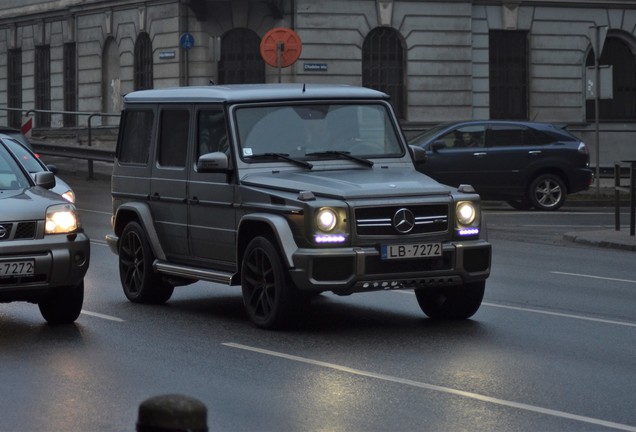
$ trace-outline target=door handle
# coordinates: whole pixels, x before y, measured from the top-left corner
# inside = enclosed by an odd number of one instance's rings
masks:
[[[474,155],[472,156],[481,157],[486,156],[487,154],[487,152],[476,152],[472,154]]]
[[[188,199],[188,204],[195,205],[195,204],[199,204],[199,200],[196,196],[190,199]]]
[[[531,155],[538,155],[542,153],[542,151],[540,150],[536,150],[532,151],[527,152]]]
[[[151,201],[158,201],[160,200],[160,196],[159,193],[155,193],[153,194],[149,197]]]

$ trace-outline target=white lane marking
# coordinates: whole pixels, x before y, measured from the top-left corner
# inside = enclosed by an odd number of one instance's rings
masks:
[[[482,305],[486,306],[520,311],[541,314],[573,319],[616,325],[636,328],[636,323],[631,323],[627,322],[603,319],[571,314],[561,313],[529,308],[512,306],[483,302]]]
[[[232,348],[240,349],[279,358],[326,368],[350,374],[424,389],[454,395],[494,404],[561,418],[625,431],[636,432],[636,427],[604,420],[536,406],[492,397],[488,396],[427,383],[361,370],[326,362],[264,349],[233,343],[222,343],[222,345]]]
[[[90,243],[95,245],[104,246],[108,246],[108,245],[105,241],[95,240],[90,240]]]
[[[81,313],[85,315],[91,316],[107,320],[109,320],[117,322],[124,322],[124,320],[116,317],[89,311],[85,310],[82,310]]]
[[[505,305],[487,302],[482,302],[482,305],[485,306],[519,311],[539,314],[555,316],[564,318],[575,319],[586,321],[630,327],[636,328],[636,323],[603,319],[579,315],[569,314],[549,311],[524,307]],[[393,292],[405,294],[415,294],[411,291],[397,290]]]
[[[636,280],[621,279],[615,278],[604,277],[598,276],[564,272],[554,271],[549,272],[553,274],[580,277],[587,278],[604,280],[611,281],[631,283],[636,283]]]

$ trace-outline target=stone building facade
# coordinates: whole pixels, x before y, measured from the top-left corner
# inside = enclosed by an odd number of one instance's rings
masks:
[[[117,125],[122,95],[139,88],[253,82],[341,83],[368,86],[389,92],[407,133],[442,121],[472,119],[507,118],[537,120],[565,124],[588,143],[595,163],[595,101],[587,99],[596,88],[594,69],[596,39],[603,43],[599,63],[611,66],[613,98],[600,100],[600,131],[599,164],[609,167],[615,160],[636,159],[636,1],[594,0],[425,1],[421,0],[45,0],[4,0],[0,6],[0,124],[19,126],[26,111],[35,109],[35,130],[86,127],[89,113],[111,113],[97,118],[102,125]],[[262,39],[274,28],[293,28],[303,45],[295,64],[281,69],[264,63],[259,50]]]

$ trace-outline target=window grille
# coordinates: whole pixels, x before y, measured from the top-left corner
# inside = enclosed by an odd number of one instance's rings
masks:
[[[221,58],[218,65],[219,83],[224,84],[247,83],[265,83],[265,63],[260,54],[260,39],[256,33],[251,30],[242,28],[238,28],[230,31],[223,35],[221,43],[222,47],[221,52]]]
[[[613,99],[599,99],[599,119],[606,121],[636,121],[636,56],[625,42],[615,37],[607,37],[599,61],[599,65],[613,65]],[[588,121],[595,121],[594,99],[586,101],[586,117]],[[586,66],[594,66],[594,54],[591,50],[587,57]]]
[[[491,30],[489,34],[489,70],[490,92],[490,119],[511,119],[524,120],[528,119],[528,36],[526,31]]]
[[[22,54],[21,49],[10,49],[8,52],[7,67],[7,100],[9,108],[21,108],[22,102]],[[17,111],[8,111],[8,126],[16,128],[21,128],[21,112]]]
[[[134,90],[150,89],[153,88],[153,68],[152,43],[148,34],[143,32],[138,35],[135,45],[134,70]]]
[[[64,43],[64,56],[63,60],[64,64],[64,89],[64,111],[77,111],[77,78],[76,55],[76,43]],[[77,116],[72,114],[64,114],[63,117],[64,127],[72,127],[77,126]]]
[[[387,93],[390,97],[399,118],[404,120],[406,112],[406,101],[404,81],[405,55],[403,44],[399,33],[392,28],[380,27],[371,31],[364,40],[362,51],[362,86],[372,88]]]
[[[51,109],[50,56],[50,46],[45,45],[43,46],[36,46],[35,51],[35,106],[36,110],[49,110]],[[36,112],[35,123],[35,127],[51,127],[51,113]]]

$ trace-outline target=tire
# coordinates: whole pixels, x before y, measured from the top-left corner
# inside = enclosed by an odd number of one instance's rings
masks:
[[[54,289],[51,295],[39,302],[38,306],[42,316],[49,324],[56,325],[73,323],[79,316],[82,310],[84,294],[84,284],[82,280],[81,282],[74,286],[59,287]]]
[[[524,199],[520,200],[510,200],[506,201],[509,205],[515,209],[520,210],[528,210],[532,208],[532,205],[528,199]]]
[[[485,280],[480,282],[468,283],[459,286],[455,286],[420,289],[416,290],[415,293],[418,303],[423,312],[430,318],[438,320],[459,320],[469,318],[475,314],[479,308],[483,299],[485,288]]]
[[[130,222],[125,227],[120,238],[118,249],[120,278],[124,293],[132,303],[162,304],[168,301],[173,293],[174,287],[166,282],[154,271],[152,266],[155,259],[144,230],[137,222]]]
[[[280,329],[288,327],[296,316],[301,304],[300,296],[290,279],[281,259],[279,251],[269,239],[262,237],[256,237],[248,244],[243,257],[241,271],[242,293],[245,309],[250,319],[257,327],[265,329]]]
[[[552,211],[556,210],[564,204],[566,196],[566,186],[560,177],[552,174],[543,174],[536,177],[532,182],[530,186],[529,195],[530,201],[536,210]]]

